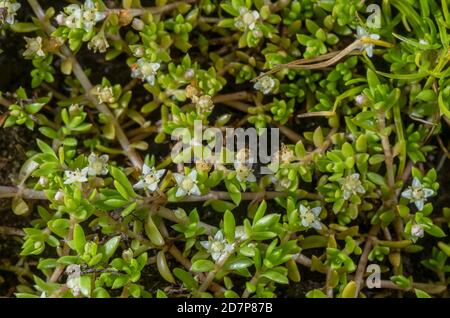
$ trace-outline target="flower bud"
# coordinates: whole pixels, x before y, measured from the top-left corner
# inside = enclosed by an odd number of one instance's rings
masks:
[[[64,198],[64,193],[61,191],[57,191],[54,197],[55,200],[59,202],[63,202]]]
[[[122,258],[126,261],[128,262],[132,260],[130,259],[133,259],[134,254],[132,250],[130,249],[126,249],[128,250],[124,250],[122,254]]]
[[[140,19],[136,18],[134,18],[132,22],[132,28],[138,31],[144,30],[143,29],[145,25],[144,22]]]
[[[419,224],[414,224],[411,228],[411,235],[415,237],[420,238],[424,236],[424,231],[423,227]]]

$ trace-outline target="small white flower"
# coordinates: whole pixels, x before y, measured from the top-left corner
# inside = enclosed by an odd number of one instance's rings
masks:
[[[367,97],[365,95],[361,94],[360,94],[356,96],[355,99],[355,100],[358,105],[362,105],[367,101]]]
[[[178,188],[175,195],[177,197],[182,197],[188,195],[193,195],[200,196],[201,194],[200,190],[197,184],[198,183],[197,176],[197,172],[196,170],[192,170],[188,175],[178,174],[180,173],[174,173],[174,176],[178,186]]]
[[[145,24],[141,19],[135,18],[134,18],[131,25],[133,29],[138,30],[136,31],[140,31],[144,29],[145,25]]]
[[[411,228],[411,235],[413,238],[414,239],[422,238],[424,235],[424,230],[422,225],[418,224],[413,224]]]
[[[65,171],[65,179],[64,184],[70,184],[78,182],[81,183],[85,182],[89,179],[87,179],[87,174],[89,169],[90,168],[86,167],[81,170],[79,169],[74,170],[76,171]]]
[[[72,4],[64,8],[64,13],[61,13],[56,16],[56,20],[59,25],[64,25],[71,29],[83,29],[89,32],[93,29],[97,22],[103,20],[106,16],[105,12],[100,12],[96,7],[92,0],[88,0],[82,5]]]
[[[147,81],[150,85],[154,85],[157,72],[160,68],[160,64],[158,63],[154,63],[146,61],[144,58],[140,58],[136,63],[131,66],[132,70],[131,77],[136,78]]]
[[[20,9],[21,5],[20,3],[11,3],[13,2],[6,0],[2,0],[4,1],[0,1],[0,22],[5,22],[8,24],[14,24],[16,15],[18,10]]]
[[[196,170],[200,172],[206,172],[206,173],[210,172],[213,166],[214,165],[207,160],[196,160],[195,163]]]
[[[111,86],[103,86],[99,85],[97,86],[96,86],[92,93],[93,95],[97,96],[99,103],[107,103],[111,104],[115,102],[116,101],[113,90]]]
[[[295,156],[294,151],[287,146],[283,144],[281,149],[279,152],[279,158],[282,164],[283,163],[289,163],[295,160]]]
[[[409,200],[414,203],[419,211],[423,209],[426,199],[434,194],[433,190],[428,188],[424,188],[419,179],[415,177],[414,179],[413,177],[412,185],[402,192],[401,196]]]
[[[275,191],[284,191],[288,189],[292,186],[292,180],[291,180],[286,176],[282,176],[278,179],[277,177],[273,176],[271,180],[274,183],[275,187]]]
[[[57,191],[54,197],[55,200],[59,202],[63,202],[64,198],[64,192],[61,191]]]
[[[251,151],[247,148],[242,148],[236,153],[235,158],[235,163],[242,164],[250,164],[254,163],[255,159]]]
[[[91,153],[88,158],[89,165],[88,166],[88,172],[87,172],[89,176],[106,175],[108,172],[108,168],[107,163],[109,159],[109,156],[105,154],[100,156],[97,155],[93,153]]]
[[[365,28],[358,26],[356,30],[357,31],[357,35],[356,36],[358,39],[367,38],[367,37],[375,40],[379,40],[380,38],[381,37],[377,34],[369,34],[367,30]],[[373,55],[373,51],[374,45],[369,43],[367,43],[362,45],[361,49],[366,51],[366,53],[368,57],[372,57]]]
[[[165,173],[165,169],[157,170],[153,167],[150,167],[145,164],[144,163],[142,170],[142,175],[138,183],[137,182],[134,186],[135,189],[142,189],[144,188],[151,192],[152,192],[156,191],[161,178],[164,174]]]
[[[267,75],[258,79],[256,83],[255,83],[253,87],[257,90],[262,92],[262,93],[266,95],[270,93],[273,89],[275,86],[275,81],[271,76],[267,76]]]
[[[221,262],[228,254],[232,253],[234,249],[234,245],[228,243],[220,229],[213,238],[209,237],[208,241],[200,241],[201,246],[205,248],[211,256],[215,262]]]
[[[101,32],[94,36],[88,44],[88,49],[95,51],[93,52],[95,53],[97,52],[104,53],[106,52],[108,47],[109,47],[109,44],[103,32]]]
[[[56,15],[55,19],[58,25],[61,25],[65,24],[66,15],[64,13],[60,13]]]
[[[284,144],[283,144],[281,148],[276,152],[272,155],[271,162],[271,164],[277,165],[282,164],[288,164],[295,160],[295,155],[294,151]]]
[[[195,75],[195,71],[192,69],[190,68],[186,70],[183,76],[185,78],[183,79],[189,80],[193,79]]]
[[[304,227],[309,228],[313,228],[319,230],[323,227],[321,225],[319,216],[321,212],[322,208],[320,206],[312,208],[305,207],[304,205],[300,204],[299,208],[299,212],[301,223]]]
[[[35,38],[24,37],[24,38],[26,42],[26,49],[23,54],[26,57],[32,57],[36,56],[41,57],[45,57],[45,53],[42,48],[42,41],[43,39],[39,36]]]
[[[66,285],[72,292],[74,296],[79,296],[81,293],[81,272],[80,265],[72,264],[67,267],[65,273],[66,271],[67,276]]]
[[[259,20],[260,16],[259,12],[255,10],[250,10],[245,7],[241,7],[239,10],[240,15],[239,16],[235,18],[235,24],[234,22],[235,27],[242,31],[253,30],[256,28],[256,24]]]
[[[256,178],[251,168],[244,164],[238,162],[234,164],[234,165],[236,172],[236,177],[239,182],[256,182]]]
[[[211,96],[207,95],[203,95],[199,97],[198,96],[194,96],[193,95],[192,100],[196,107],[197,112],[200,114],[205,114],[209,113],[213,110],[214,106]]]
[[[244,241],[248,239],[249,237],[246,232],[244,226],[237,226],[235,229],[235,240],[240,241]]]
[[[48,180],[45,176],[41,176],[38,181],[39,185],[43,187],[47,186],[48,184]]]
[[[341,179],[340,183],[342,184],[341,189],[343,192],[343,196],[344,200],[348,200],[352,195],[357,195],[358,193],[363,194],[365,193],[365,190],[360,180],[360,176],[357,172],[353,174],[348,176],[342,179]]]

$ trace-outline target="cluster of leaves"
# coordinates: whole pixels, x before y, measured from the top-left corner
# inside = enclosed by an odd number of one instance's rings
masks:
[[[211,0],[176,2],[156,1],[156,7],[143,7],[140,0],[107,1],[88,0],[80,4],[66,4],[61,13],[43,2],[34,0],[24,3],[38,15],[34,18],[17,22],[17,1],[7,1],[5,31],[24,35],[25,57],[31,61],[30,84],[0,95],[0,102],[6,106],[3,127],[23,125],[42,134],[21,170],[13,196],[12,212],[35,217],[24,231],[21,258],[38,260],[33,282],[24,280],[16,288],[17,297],[166,297],[175,294],[199,297],[277,297],[279,285],[302,284],[310,272],[323,273],[322,287],[308,291],[306,297],[366,297],[364,277],[367,262],[380,265],[385,283],[380,286],[415,293],[418,297],[447,296],[450,249],[447,237],[450,211],[435,199],[440,189],[436,156],[449,153],[441,139],[450,120],[448,32],[450,17],[446,1],[379,1],[382,28],[369,27],[367,4],[358,0],[309,1]],[[243,160],[247,149],[233,151],[234,165],[221,161],[225,151],[211,161],[198,160],[193,164],[166,155],[178,144],[175,134],[181,127],[193,133],[197,122],[223,130],[229,127],[280,127],[285,145],[272,157],[271,174],[258,176],[256,167]],[[84,70],[77,57],[88,55],[122,71],[126,80],[116,84],[100,64]],[[406,270],[405,259],[411,259],[419,253],[422,267],[436,274],[430,283]],[[145,268],[155,268],[162,278],[155,290],[145,284]],[[190,154],[204,153],[208,147],[185,139]],[[272,75],[264,75],[251,85],[252,78],[283,63]],[[101,81],[92,85],[89,78],[100,74]],[[158,155],[147,154],[156,144]]]

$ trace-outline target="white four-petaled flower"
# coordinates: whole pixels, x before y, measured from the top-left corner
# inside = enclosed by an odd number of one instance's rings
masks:
[[[200,114],[204,114],[209,113],[213,110],[214,106],[211,96],[207,95],[203,95],[199,97],[198,96],[194,96],[193,95],[192,100],[196,107],[197,112]]]
[[[377,34],[369,34],[369,33],[365,28],[358,26],[356,30],[358,32],[357,33],[356,37],[359,39],[366,38],[370,38],[375,40],[379,40],[380,38],[381,37]],[[362,45],[361,49],[366,51],[366,53],[368,57],[372,57],[373,56],[373,52],[374,44],[366,43]]]
[[[200,196],[201,194],[200,190],[197,184],[198,183],[197,176],[197,172],[196,170],[192,170],[188,175],[178,174],[180,173],[174,173],[174,176],[178,186],[178,188],[175,195],[177,197],[182,197],[188,195],[195,195]]]
[[[236,171],[236,177],[239,182],[256,182],[256,178],[251,168],[245,164],[237,162],[234,164]]]
[[[413,224],[411,228],[411,235],[414,241],[418,239],[418,238],[422,238],[424,235],[424,230],[422,225],[418,224]]]
[[[93,153],[91,153],[88,158],[88,170],[87,174],[90,176],[105,175],[108,173],[108,168],[107,163],[109,159],[109,156],[105,154],[100,156],[97,155]]]
[[[150,167],[145,164],[144,163],[142,171],[142,175],[139,181],[134,186],[135,189],[142,189],[144,188],[152,192],[156,191],[161,178],[164,174],[165,173],[165,169],[156,170],[154,167]]]
[[[65,271],[67,275],[67,278],[66,285],[72,292],[74,296],[79,296],[81,293],[81,269],[80,265],[72,264],[67,267]]]
[[[322,210],[320,206],[312,208],[307,207],[301,204],[300,203],[299,210],[300,220],[302,225],[307,228],[313,228],[319,230],[323,227],[321,225],[319,216]]]
[[[99,32],[98,34],[94,36],[88,44],[88,48],[96,53],[97,51],[104,54],[109,46],[109,44],[105,36],[104,32]]]
[[[423,187],[419,179],[415,177],[414,179],[413,177],[412,185],[402,192],[401,196],[409,200],[414,203],[419,211],[423,209],[426,199],[434,194],[434,191],[431,189]]]
[[[12,3],[11,1],[5,0],[0,2],[0,11],[2,11],[2,20],[4,21],[0,21],[1,22],[5,22],[8,24],[14,24],[16,15],[18,10],[20,9],[21,5],[20,3]]]
[[[108,103],[113,104],[116,100],[113,90],[111,86],[103,86],[99,85],[95,87],[95,88],[92,92],[93,95],[97,96],[99,103]]]
[[[65,179],[64,184],[70,184],[79,182],[80,183],[86,182],[88,180],[87,178],[87,174],[89,169],[90,168],[86,167],[82,169],[77,169],[74,171],[65,171]]]
[[[39,36],[34,38],[24,37],[24,38],[26,42],[26,49],[23,54],[26,57],[35,57],[33,56],[44,57],[45,53],[42,48],[42,38]]]
[[[271,76],[267,76],[267,75],[258,79],[256,83],[255,83],[253,87],[257,90],[262,92],[262,93],[266,95],[270,93],[273,89],[275,86],[275,81]]]
[[[274,172],[279,171],[280,165],[286,165],[290,163],[296,159],[294,151],[284,144],[283,144],[281,148],[276,152],[272,155],[270,164],[267,166]]]
[[[96,6],[92,0],[86,0],[83,5],[72,4],[64,8],[64,12],[57,15],[56,19],[59,25],[64,25],[71,29],[83,29],[89,32],[93,29],[96,23],[102,20],[106,17],[105,13],[98,10]]]
[[[131,77],[136,78],[147,81],[150,85],[154,85],[157,72],[160,68],[160,64],[156,63],[150,62],[143,58],[140,58],[136,63],[131,66],[132,70]]]
[[[230,253],[234,250],[234,245],[228,243],[223,234],[221,230],[219,230],[214,237],[209,237],[208,241],[201,241],[200,243],[207,251],[216,262],[220,262]]]
[[[357,172],[353,174],[348,176],[340,180],[341,186],[342,184],[341,189],[343,192],[343,196],[344,200],[348,200],[352,195],[357,195],[358,193],[363,194],[365,193],[365,190],[360,180],[360,176]]]
[[[255,10],[249,10],[249,9],[245,7],[241,7],[239,10],[239,16],[235,18],[235,24],[234,22],[235,27],[242,31],[253,30],[256,28],[256,24],[259,20],[260,16],[259,12]]]

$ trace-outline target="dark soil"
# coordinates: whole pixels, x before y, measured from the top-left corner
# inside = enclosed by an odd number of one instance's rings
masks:
[[[15,127],[7,129],[0,128],[0,185],[14,185],[14,180],[18,175],[21,166],[26,159],[26,151],[34,148],[35,144],[35,135],[25,128],[21,127]],[[19,283],[15,274],[2,270],[9,265],[14,265],[19,259],[19,255],[21,248],[21,242],[19,238],[12,236],[4,237],[0,236],[0,295],[7,295],[11,296],[12,289]],[[29,226],[31,217],[17,216],[11,212],[11,199],[0,199],[0,226],[5,226],[17,228],[21,228]]]

